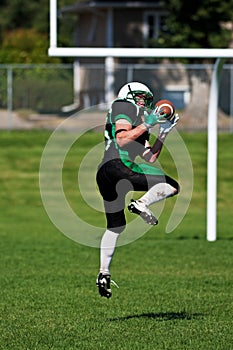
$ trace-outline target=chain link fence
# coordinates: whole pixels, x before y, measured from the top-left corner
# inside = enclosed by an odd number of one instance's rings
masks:
[[[24,122],[36,115],[38,120],[46,115],[47,119],[54,117],[65,117],[81,109],[99,105],[103,110],[106,105],[108,91],[106,91],[105,77],[106,73],[104,64],[81,64],[77,66],[72,64],[49,65],[42,64],[20,65],[14,64],[10,65],[0,65],[0,126],[4,127],[3,116],[4,112],[9,126],[17,127],[12,121],[12,115],[17,114]],[[183,128],[206,128],[210,85],[213,66],[205,64],[180,64],[115,64],[112,91],[112,96],[116,97],[118,89],[128,81],[139,81],[148,85],[154,93],[155,100],[164,99],[170,99],[175,105],[178,112],[183,115],[182,122]],[[233,131],[233,65],[225,64],[221,75],[219,101],[219,128]]]

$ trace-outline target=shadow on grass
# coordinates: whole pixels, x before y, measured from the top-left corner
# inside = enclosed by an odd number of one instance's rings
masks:
[[[131,319],[136,318],[143,318],[154,319],[158,321],[164,321],[177,320],[175,319],[182,320],[188,320],[199,319],[203,317],[203,314],[197,313],[188,313],[184,311],[180,311],[182,312],[167,312],[151,313],[153,312],[125,316],[121,317],[111,318],[110,321],[122,321]]]

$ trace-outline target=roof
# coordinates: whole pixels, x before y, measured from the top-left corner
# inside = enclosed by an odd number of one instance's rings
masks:
[[[102,10],[100,9],[119,8],[125,9],[128,8],[144,8],[142,9],[151,8],[157,8],[161,6],[161,4],[160,0],[133,1],[121,0],[113,1],[103,0],[97,1],[88,0],[86,1],[81,1],[68,6],[63,7],[59,12],[63,14],[64,13],[73,13],[88,12],[97,9]]]

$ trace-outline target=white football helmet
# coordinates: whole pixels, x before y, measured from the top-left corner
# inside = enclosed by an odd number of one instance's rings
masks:
[[[148,108],[152,109],[153,107],[153,94],[147,86],[141,83],[137,82],[133,82],[125,84],[121,89],[120,89],[118,94],[118,98],[130,101],[137,105],[136,95],[142,95],[145,102],[145,107]]]

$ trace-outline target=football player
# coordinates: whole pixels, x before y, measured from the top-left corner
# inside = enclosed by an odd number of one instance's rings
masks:
[[[138,82],[131,82],[123,86],[118,93],[118,98],[114,100],[108,113],[106,118],[105,135],[105,150],[103,159],[98,169],[96,178],[100,193],[103,198],[107,224],[106,230],[102,237],[100,247],[100,270],[96,282],[100,295],[109,298],[112,296],[111,286],[110,265],[115,249],[118,237],[125,227],[126,223],[124,210],[125,206],[125,196],[130,191],[143,191],[146,193],[137,200],[131,200],[127,210],[140,216],[147,224],[154,225],[158,225],[158,220],[150,210],[149,206],[156,202],[175,195],[179,193],[179,185],[175,180],[167,175],[159,168],[145,162],[140,164],[135,162],[135,157],[139,155],[147,162],[151,163],[155,162],[159,155],[163,146],[164,141],[167,135],[175,126],[179,119],[178,115],[174,115],[170,120],[166,119],[166,115],[158,112],[158,106],[153,111],[153,94],[147,86]],[[149,142],[150,129],[157,124],[161,125],[160,126],[158,137],[151,147]]]

